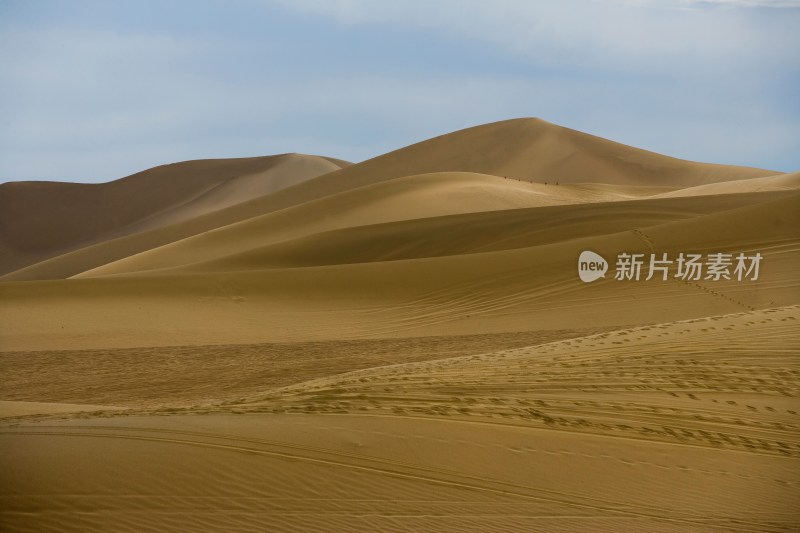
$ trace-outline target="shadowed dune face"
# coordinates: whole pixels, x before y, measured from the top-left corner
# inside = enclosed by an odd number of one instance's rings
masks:
[[[42,182],[13,182],[0,185],[0,248],[3,252],[0,271],[8,272],[41,260],[101,241],[178,222],[240,203],[290,186],[340,168],[339,164],[318,156],[285,155],[236,159],[191,161],[156,167],[113,182],[97,184]]]
[[[533,119],[519,119],[454,132],[352,166],[329,158],[295,155],[169,165],[103,185],[9,183],[0,188],[0,243],[5,268],[28,264],[0,279],[0,524],[8,530],[455,531],[782,531],[800,528],[795,506],[800,478],[799,422],[800,196],[798,174],[688,162],[654,154]],[[757,279],[679,279],[673,263],[665,279],[615,280],[615,260],[619,254],[762,254]],[[589,249],[610,263],[606,277],[584,284],[577,274],[578,258]],[[51,217],[35,219],[42,206],[53,206]]]

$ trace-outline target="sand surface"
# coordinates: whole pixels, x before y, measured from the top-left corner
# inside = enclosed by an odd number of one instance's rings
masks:
[[[333,158],[294,155],[170,164],[101,185],[11,183],[0,188],[0,474],[0,531],[791,531],[800,528],[800,185],[798,174],[689,162],[640,150],[533,119],[518,119],[457,131],[352,166]],[[615,281],[614,260],[619,252],[653,254],[761,253],[759,279],[724,279]],[[612,264],[605,278],[586,284],[577,279],[577,260],[583,250],[598,252]]]
[[[84,412],[96,412],[112,410],[117,408],[111,406],[99,405],[58,403],[18,401],[12,401],[4,400],[0,402],[0,418],[6,419],[18,417],[22,418],[34,415],[43,415]]]

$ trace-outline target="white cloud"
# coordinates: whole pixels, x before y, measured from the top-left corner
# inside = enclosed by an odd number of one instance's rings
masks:
[[[496,0],[489,2],[474,0],[431,0],[423,2],[399,2],[388,0],[271,0],[291,10],[329,17],[344,25],[383,24],[394,27],[406,25],[451,36],[484,42],[529,59],[535,64],[552,67],[575,67],[659,72],[679,64],[682,70],[705,70],[747,63],[755,68],[769,54],[800,60],[800,38],[795,28],[766,28],[738,12],[674,9],[710,3],[697,0],[586,0],[554,1]],[[710,0],[716,4],[785,7],[797,6],[800,0]]]
[[[693,5],[697,4],[701,5],[705,4],[708,5],[712,4],[723,5],[733,7],[751,7],[774,8],[800,8],[800,0],[677,0],[681,4]],[[670,1],[674,2],[675,0],[642,0],[644,1],[669,3]]]

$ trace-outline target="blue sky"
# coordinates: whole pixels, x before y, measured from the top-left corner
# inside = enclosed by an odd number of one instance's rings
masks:
[[[197,158],[234,157],[293,152],[314,153],[358,161],[434,136],[477,124],[529,115],[656,152],[694,160],[757,166],[782,171],[800,170],[800,0],[535,0],[434,0],[420,1],[356,0],[30,1],[0,0],[0,181],[41,179],[95,182],[112,180],[159,164]]]

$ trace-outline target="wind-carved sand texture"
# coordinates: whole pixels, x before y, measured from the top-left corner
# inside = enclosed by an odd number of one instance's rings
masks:
[[[800,528],[800,279],[800,181],[797,174],[676,160],[532,119],[518,119],[447,134],[358,164],[301,154],[171,164],[102,185],[13,183],[0,186],[0,528],[4,531],[790,531]],[[614,281],[614,258],[619,253],[762,253],[758,280]],[[577,257],[590,249],[612,263],[605,278],[585,285],[577,278]]]

